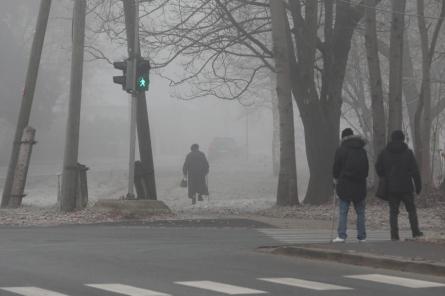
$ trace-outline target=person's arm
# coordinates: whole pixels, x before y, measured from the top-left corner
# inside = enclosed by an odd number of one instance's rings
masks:
[[[384,161],[383,162],[384,155],[384,151],[382,151],[379,155],[376,162],[375,166],[376,172],[379,177],[383,177],[385,176]]]

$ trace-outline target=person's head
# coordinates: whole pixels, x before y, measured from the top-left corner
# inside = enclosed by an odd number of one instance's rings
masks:
[[[193,144],[191,147],[191,151],[198,151],[199,149],[199,145],[197,144]]]
[[[353,134],[353,130],[350,128],[346,128],[342,131],[341,136],[342,139],[346,137],[354,135]]]
[[[404,131],[398,130],[396,130],[391,133],[391,141],[398,142],[404,142],[405,140],[405,136],[403,132]]]

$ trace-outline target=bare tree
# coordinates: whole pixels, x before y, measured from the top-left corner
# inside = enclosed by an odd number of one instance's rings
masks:
[[[423,178],[423,182],[426,188],[430,189],[432,184],[431,163],[431,139],[432,125],[431,102],[431,67],[439,34],[445,15],[445,1],[441,1],[441,10],[440,15],[434,27],[430,43],[427,24],[425,18],[425,6],[423,0],[417,0],[418,25],[421,43],[422,59],[422,80],[417,108],[415,115],[415,134],[414,132],[416,157],[420,167]]]
[[[388,128],[388,132],[390,133],[395,130],[401,130],[402,128],[403,117],[402,106],[402,78],[403,52],[404,20],[405,16],[406,0],[392,0],[392,15],[390,43],[390,58],[389,63],[390,67],[389,82],[389,107]]]
[[[266,0],[251,1],[243,0],[172,0],[170,1],[154,1],[145,5],[145,16],[150,16],[151,22],[145,22],[142,31],[142,46],[154,59],[153,64],[157,67],[166,67],[173,61],[178,61],[182,64],[183,72],[174,77],[170,77],[171,84],[177,87],[180,98],[189,99],[211,95],[223,99],[241,99],[257,86],[258,78],[268,71],[274,71],[271,28],[270,2]],[[364,15],[364,2],[354,3],[347,1],[299,1],[289,1],[286,5],[290,17],[288,26],[292,36],[291,56],[292,92],[300,113],[305,131],[305,141],[310,173],[310,179],[305,202],[318,205],[328,200],[332,194],[331,173],[334,152],[337,146],[342,102],[342,90],[352,35],[358,23]],[[122,39],[119,23],[120,13],[108,8],[108,12],[98,17],[108,24],[99,26],[96,32],[103,32],[118,41]],[[180,92],[180,85],[192,86],[192,90]]]
[[[290,69],[291,54],[290,31],[285,7],[283,0],[271,0],[270,5],[272,26],[273,48],[277,76],[276,81],[276,87],[278,100],[278,104],[280,128],[280,164],[277,194],[277,205],[294,205],[299,203],[298,198],[294,134],[294,122],[292,96],[291,67]]]
[[[372,109],[373,134],[374,150],[376,154],[384,148],[386,141],[386,121],[384,105],[382,81],[378,48],[378,44],[376,24],[376,12],[374,8],[376,4],[376,0],[366,0],[366,16],[365,18],[366,24],[365,45],[367,54],[367,58],[369,75],[369,87],[371,95]]]

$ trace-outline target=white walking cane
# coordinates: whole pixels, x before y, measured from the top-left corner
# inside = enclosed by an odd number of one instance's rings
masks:
[[[336,185],[334,182],[334,186],[333,203],[333,208],[332,219],[332,223],[330,237],[330,242],[332,242],[334,238],[335,220],[336,206],[337,195],[336,194]]]
[[[210,202],[210,194],[208,184],[208,176],[205,177],[205,179],[208,193],[207,191],[208,195],[207,196],[208,198],[208,202]]]

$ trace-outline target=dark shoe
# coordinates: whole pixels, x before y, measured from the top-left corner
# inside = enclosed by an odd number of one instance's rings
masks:
[[[391,236],[391,241],[399,241],[400,239],[398,235],[396,236]]]
[[[424,236],[423,232],[420,231],[418,232],[414,234],[413,233],[413,238],[420,238]]]
[[[198,197],[198,201],[203,201],[203,199],[202,195],[199,195]]]

